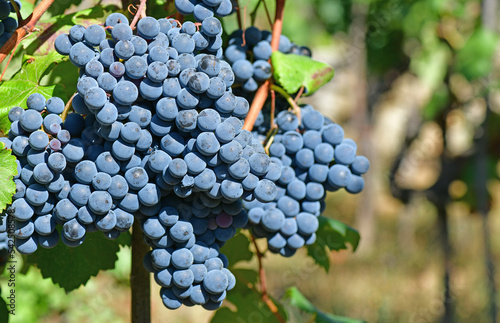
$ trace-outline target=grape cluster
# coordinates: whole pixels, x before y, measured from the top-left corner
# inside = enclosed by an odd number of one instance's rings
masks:
[[[18,23],[16,19],[10,16],[10,14],[15,12],[14,7],[11,2],[4,0],[0,0],[0,48],[6,43],[18,26]],[[21,8],[21,0],[14,0],[18,7]]]
[[[227,260],[218,249],[247,223],[247,213],[242,208],[242,199],[270,202],[276,198],[277,190],[275,182],[281,175],[281,169],[266,153],[260,141],[256,140],[249,131],[241,129],[249,108],[247,100],[232,94],[231,86],[235,80],[231,66],[222,60],[222,26],[217,18],[207,17],[199,26],[189,21],[180,25],[174,20],[146,17],[138,21],[135,35],[125,16],[115,13],[107,17],[105,26],[73,26],[69,33],[58,36],[54,45],[58,52],[69,56],[70,61],[81,70],[76,92],[71,102],[74,112],[85,124],[78,139],[87,142],[82,160],[75,161],[71,172],[77,181],[70,183],[71,191],[86,192],[91,196],[102,189],[89,181],[99,174],[103,192],[97,203],[86,205],[91,214],[97,212],[91,208],[102,207],[105,193],[109,195],[108,213],[126,214],[131,221],[140,219],[145,239],[154,251],[144,260],[163,289],[161,293],[166,307],[199,304],[210,310],[219,307],[227,290],[234,286],[234,277],[227,269]],[[166,258],[155,264],[156,254]],[[63,125],[63,131],[73,129]],[[76,223],[83,225],[78,217]]]
[[[183,15],[193,15],[196,21],[203,22],[205,19],[216,16],[219,17],[223,17],[229,15],[234,12],[233,4],[231,0],[175,0],[175,6],[178,12]]]
[[[246,226],[248,215],[243,209],[241,201],[233,202],[221,201],[208,198],[201,193],[196,193],[185,199],[173,198],[164,204],[157,216],[143,219],[142,224],[145,240],[153,249],[145,255],[144,261],[145,268],[154,274],[155,281],[162,287],[160,292],[164,305],[170,309],[175,309],[184,304],[188,306],[201,305],[205,308],[211,310],[216,309],[220,306],[228,291],[235,286],[235,276],[227,269],[228,260],[218,249],[235,234],[236,229]]]
[[[272,35],[270,31],[262,31],[253,26],[248,28],[244,32],[240,29],[232,33],[228,42],[228,46],[225,50],[225,58],[232,66],[235,76],[235,83],[241,86],[242,94],[256,92],[260,82],[268,80],[272,75],[271,66],[269,62],[272,52],[271,43]],[[301,47],[291,42],[285,35],[281,35],[279,42],[279,51],[288,54],[311,56],[311,51],[306,47]]]
[[[267,238],[269,250],[287,257],[291,256],[301,247],[314,243],[319,224],[318,217],[324,210],[326,191],[336,191],[343,188],[353,194],[361,192],[364,186],[364,181],[361,175],[368,171],[370,161],[365,157],[356,155],[357,146],[353,140],[344,137],[343,128],[323,116],[309,104],[300,109],[301,120],[291,111],[285,110],[278,113],[276,120],[278,131],[269,146],[269,153],[273,161],[279,164],[282,169],[281,176],[277,181],[278,191],[276,199],[271,203],[264,203],[257,201],[245,202],[245,207],[248,211],[249,225],[257,237]],[[261,140],[265,140],[265,135],[268,131],[262,114],[254,126],[254,135]]]
[[[128,190],[127,184],[123,176],[107,172],[108,160],[101,139],[96,133],[94,127],[95,119],[92,115],[84,119],[80,114],[74,113],[68,114],[64,122],[60,116],[65,107],[64,101],[56,96],[47,100],[40,94],[36,93],[29,96],[27,100],[28,110],[17,107],[11,109],[8,115],[11,125],[8,138],[2,139],[17,158],[18,174],[14,178],[16,189],[12,203],[7,210],[14,223],[15,246],[20,253],[30,254],[36,251],[38,247],[51,248],[57,244],[60,238],[66,246],[74,247],[83,243],[87,232],[101,230],[109,239],[114,239],[123,231],[127,231],[133,223],[133,215],[114,205],[114,199],[122,197]],[[56,229],[56,225],[61,225],[61,235]]]

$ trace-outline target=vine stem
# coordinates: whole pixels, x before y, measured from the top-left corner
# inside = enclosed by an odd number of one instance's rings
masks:
[[[16,1],[12,1],[10,2],[14,8],[18,20],[18,24],[20,24],[23,20],[20,10],[19,6],[14,2]]]
[[[298,93],[297,94],[294,100],[296,103],[299,100],[304,92],[305,88],[304,86],[301,86]]]
[[[258,260],[259,270],[259,278],[261,290],[261,297],[263,301],[268,307],[275,316],[280,323],[286,323],[285,319],[281,316],[276,305],[274,303],[269,297],[267,293],[267,286],[265,272],[263,265],[263,260],[262,262],[263,255],[260,251],[256,242],[255,236],[251,235],[251,238],[255,248]]]
[[[276,103],[276,96],[275,91],[271,89],[271,108],[270,123],[270,127],[272,128],[276,127],[274,120],[275,116],[275,112],[276,108],[275,109]]]
[[[280,95],[284,97],[291,106],[292,107],[294,112],[298,118],[300,125],[300,120],[301,120],[300,116],[301,112],[300,108],[295,100],[284,90],[280,87],[274,84],[271,85],[271,90],[278,92]]]
[[[235,0],[236,4],[237,12],[236,11],[237,20],[239,28],[239,29],[243,30],[243,27],[241,15],[241,11],[240,11],[241,9],[239,5],[239,0]]]
[[[279,46],[279,42],[282,31],[283,22],[284,10],[285,0],[276,0],[276,9],[275,18],[272,31],[272,37],[271,44],[272,50],[273,52],[278,50]]]
[[[4,76],[11,61],[19,45],[19,43],[16,43],[6,64],[5,68],[0,77],[0,82],[1,82]]]
[[[138,21],[141,16],[145,6],[146,2],[146,0],[141,0],[140,3],[139,8],[138,8],[133,20],[130,26],[133,30]]]
[[[18,29],[14,32],[6,43],[0,49],[0,64],[4,61],[7,56],[25,36],[33,30],[36,24],[42,16],[45,13],[55,0],[42,0],[42,2],[36,7],[31,15],[26,19],[20,22]]]
[[[77,94],[78,93],[74,93],[71,97],[66,104],[64,109],[61,115],[61,119],[64,121],[66,120],[67,116],[72,105],[72,102],[74,98]]]
[[[250,131],[252,131],[254,125],[259,113],[264,105],[267,98],[270,86],[270,81],[268,80],[262,84],[257,91],[252,102],[251,106],[244,123],[243,129]]]
[[[250,109],[245,121],[243,129],[251,131],[260,111],[261,111],[264,105],[269,94],[270,86],[270,80],[268,80],[262,84],[257,91],[252,102]],[[278,50],[279,46],[279,39],[281,35],[282,30],[284,10],[285,0],[276,0],[276,8],[275,19],[272,30],[272,35],[271,46],[273,52]]]
[[[150,283],[150,275],[148,271],[146,271],[143,265],[143,258],[150,248],[144,242],[142,236],[141,227],[139,221],[135,221],[132,230],[132,257],[130,282],[131,288],[131,310],[132,314],[131,323],[151,323]]]

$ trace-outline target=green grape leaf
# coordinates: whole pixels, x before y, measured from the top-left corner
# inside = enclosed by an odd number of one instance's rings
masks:
[[[3,322],[8,323],[9,321],[9,314],[7,306],[7,304],[3,298],[1,296],[0,298],[0,322]]]
[[[365,321],[340,316],[328,313],[325,313],[317,309],[296,287],[290,287],[286,292],[284,297],[288,302],[292,306],[296,307],[301,310],[308,313],[313,314],[314,318],[314,322],[319,323],[361,323]]]
[[[5,146],[3,142],[0,142],[0,181],[2,184],[0,187],[0,212],[4,211],[7,205],[12,202],[12,197],[16,191],[16,186],[13,180],[13,176],[17,175],[17,169],[16,158],[11,153],[11,149],[5,149]]]
[[[273,74],[275,79],[283,88],[287,93],[291,94],[295,93],[303,86],[306,88],[305,95],[310,95],[332,79],[334,75],[334,71],[332,67],[325,63],[313,60],[309,57],[292,54],[284,54],[276,50],[271,56],[271,60],[273,68]]]
[[[254,270],[250,269],[238,268],[236,269],[231,269],[231,272],[235,275],[236,279],[240,281],[245,284],[255,285],[257,283],[258,279],[258,273]]]
[[[314,244],[307,246],[307,253],[314,261],[319,266],[324,268],[326,272],[328,272],[330,268],[330,262],[329,255],[326,251],[326,246],[322,243],[316,241]]]
[[[64,57],[54,52],[44,56],[24,56],[23,63],[21,69],[8,81],[0,83],[0,110],[0,131],[7,133],[10,126],[8,119],[8,113],[11,108],[15,106],[26,108],[26,101],[29,96],[34,93],[39,93],[48,98],[56,96],[66,99],[66,94],[63,84],[47,85],[42,85],[41,80],[46,74],[56,68],[57,64],[63,61]]]
[[[220,323],[246,321],[252,318],[261,322],[272,323],[279,322],[275,315],[263,301],[259,292],[252,284],[239,279],[240,275],[234,274],[237,279],[235,288],[227,294],[227,301],[231,303],[236,310],[236,312],[228,308],[222,308],[217,311],[211,321],[211,323]],[[282,304],[273,299],[273,301],[278,308],[278,312],[286,322],[287,315]],[[258,274],[254,272],[256,276]]]
[[[250,250],[250,242],[247,236],[241,233],[240,233],[231,238],[231,243],[226,244],[221,248],[221,252],[230,260],[230,267],[233,267],[237,263],[241,261],[247,261],[252,260],[253,254]]]
[[[52,249],[39,248],[36,252],[28,256],[26,261],[31,265],[35,265],[40,269],[41,273],[44,278],[51,278],[53,282],[61,287],[67,292],[77,289],[80,285],[85,284],[92,276],[96,276],[100,270],[105,270],[115,268],[115,263],[118,258],[117,253],[120,249],[120,245],[130,245],[131,236],[129,232],[124,232],[115,240],[109,240],[100,232],[87,233],[85,241],[80,246],[73,248],[68,247],[61,242]]]
[[[487,76],[491,71],[493,67],[493,56],[495,52],[499,38],[495,32],[484,29],[477,29],[467,41],[463,48],[462,48],[457,52],[456,67],[466,78],[470,80]]]
[[[360,240],[360,235],[356,230],[337,220],[321,216],[319,218],[319,227],[316,233],[317,238],[315,243],[307,247],[308,254],[315,262],[317,264],[322,267],[328,272],[330,265],[329,253],[326,251],[337,251],[347,249],[347,244],[351,245],[354,252],[357,248]]]

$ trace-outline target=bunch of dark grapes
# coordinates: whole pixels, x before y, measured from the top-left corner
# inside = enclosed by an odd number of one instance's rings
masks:
[[[116,173],[106,172],[102,165],[106,163],[105,156],[99,153],[105,150],[101,145],[103,140],[97,136],[94,130],[95,116],[88,116],[84,119],[80,114],[70,113],[64,121],[60,116],[65,107],[64,101],[56,96],[47,100],[40,94],[36,93],[29,96],[27,102],[28,110],[17,107],[11,109],[8,116],[11,123],[9,138],[2,139],[17,158],[18,174],[14,177],[16,192],[13,197],[13,202],[6,211],[14,224],[15,247],[20,253],[30,254],[36,251],[38,247],[51,248],[57,244],[60,238],[66,246],[74,247],[83,243],[87,232],[101,230],[109,239],[114,239],[123,231],[127,231],[133,223],[133,215],[114,205],[114,198],[120,198],[128,189],[125,179]],[[60,235],[56,228],[60,224]]]
[[[187,21],[181,26],[174,20],[146,17],[139,20],[135,34],[124,15],[115,12],[106,19],[105,28],[98,25],[72,27],[69,33],[58,36],[54,45],[58,52],[69,56],[70,61],[81,70],[71,107],[74,111],[63,120],[65,106],[62,100],[34,94],[27,99],[28,111],[17,107],[11,110],[10,146],[18,159],[20,174],[16,179],[17,193],[8,211],[16,223],[16,248],[23,253],[33,253],[37,246],[52,247],[58,240],[57,224],[62,224],[61,238],[66,245],[75,246],[83,242],[86,231],[99,229],[109,238],[116,238],[120,232],[129,229],[135,219],[140,221],[146,242],[154,249],[145,259],[145,264],[162,287],[161,295],[167,308],[198,304],[212,310],[219,307],[228,290],[234,286],[234,277],[227,269],[227,260],[218,249],[247,223],[248,217],[242,206],[242,199],[270,202],[276,198],[277,190],[275,183],[281,175],[281,168],[269,158],[260,142],[242,127],[249,108],[247,100],[232,94],[231,86],[235,80],[231,66],[222,60],[222,26],[217,18],[208,17],[199,25]]]
[[[258,89],[259,84],[271,78],[272,74],[271,66],[269,62],[272,52],[271,43],[272,35],[270,31],[262,31],[253,26],[248,28],[244,32],[240,29],[232,33],[229,39],[227,48],[225,50],[225,58],[232,66],[235,77],[235,82],[238,86],[238,93],[250,98],[253,93]],[[292,42],[285,35],[281,35],[279,42],[279,51],[286,54],[293,54],[311,57],[311,51],[306,47],[297,45]]]
[[[277,182],[278,192],[276,199],[270,203],[264,203],[257,201],[245,202],[245,207],[248,211],[249,226],[257,237],[267,238],[269,250],[287,257],[292,256],[299,248],[314,243],[319,225],[318,217],[324,210],[327,190],[333,192],[343,188],[348,192],[354,194],[361,192],[364,186],[362,175],[369,170],[369,162],[367,158],[356,154],[357,146],[353,139],[344,138],[344,132],[341,126],[332,122],[311,106],[307,105],[300,110],[301,120],[291,111],[285,110],[279,112],[276,118],[277,133],[268,138],[265,136],[269,134],[269,124],[262,113],[254,126],[254,136],[262,141],[267,140],[271,159],[281,166],[281,175]]]
[[[231,290],[235,284],[235,276],[227,269],[228,259],[218,251],[228,239],[234,236],[236,230],[246,225],[248,218],[247,214],[242,208],[241,201],[235,202],[230,202],[211,199],[200,193],[196,193],[185,199],[174,198],[169,199],[157,216],[145,218],[142,223],[145,240],[153,249],[144,257],[144,264],[146,269],[154,274],[155,281],[162,287],[160,292],[164,305],[170,309],[175,309],[184,304],[188,306],[201,305],[205,308],[211,310],[218,309],[226,295],[226,291]]]
[[[18,23],[16,19],[12,17],[10,17],[11,13],[15,13],[14,7],[10,1],[0,0],[0,48],[6,43],[18,26]],[[16,3],[19,9],[21,8],[21,1],[15,0],[15,5]]]

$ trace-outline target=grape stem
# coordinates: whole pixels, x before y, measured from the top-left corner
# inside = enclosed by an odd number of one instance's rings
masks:
[[[253,127],[258,116],[260,111],[261,111],[268,96],[270,80],[267,80],[260,86],[256,93],[252,102],[251,106],[244,123],[243,129],[250,131],[252,131]]]
[[[301,112],[300,108],[297,103],[285,90],[278,86],[274,84],[271,85],[271,90],[278,92],[280,95],[284,97],[291,106],[295,115],[298,117],[299,123],[300,124],[301,117]]]
[[[136,12],[133,20],[130,26],[133,30],[138,21],[141,16],[143,11],[145,11],[145,8],[146,0],[141,0],[140,3],[139,7]]]
[[[183,23],[184,23],[184,15],[181,14],[177,12],[175,15],[175,21],[180,25],[177,27],[181,28]]]
[[[34,10],[32,14],[26,19],[20,22],[17,30],[13,33],[9,39],[0,49],[0,63],[2,63],[10,52],[11,52],[22,39],[35,28],[35,24],[39,21],[42,16],[52,4],[56,0],[42,0],[38,6]]]
[[[302,86],[301,87],[298,92],[296,96],[295,97],[294,101],[296,102],[300,99],[304,92],[305,88],[306,87]]]
[[[131,289],[131,308],[132,314],[131,323],[147,323],[151,322],[150,281],[150,273],[146,271],[143,265],[143,258],[150,249],[149,246],[144,243],[141,228],[139,221],[135,221],[132,230],[132,242],[131,246],[132,252],[132,257],[130,281]]]
[[[21,23],[23,20],[20,10],[19,6],[14,2],[16,1],[10,1],[10,2],[12,5],[16,13],[17,18],[18,20],[18,24],[22,24]]]
[[[276,133],[277,135],[278,129],[277,127],[271,127],[271,129],[268,134],[266,140],[266,144],[264,148],[267,154],[269,155],[269,151],[270,147],[274,140]]]
[[[237,13],[237,20],[239,29],[243,30],[243,27],[240,8],[239,4],[239,0],[235,0]]]
[[[273,27],[273,25],[269,11],[269,9],[268,8],[265,0],[262,0],[262,1],[265,11],[268,21],[271,27],[272,25]]]
[[[270,26],[272,27],[273,25],[268,8],[266,4],[265,0],[259,0],[258,2],[251,13],[250,14],[252,21],[252,25],[254,25],[255,20],[257,12],[262,2],[266,15],[266,17]]]
[[[275,20],[273,26],[271,43],[272,51],[278,51],[279,47],[279,42],[282,31],[283,22],[284,10],[285,0],[276,0],[276,7]]]
[[[66,119],[68,114],[71,107],[72,107],[72,103],[73,99],[77,94],[78,93],[74,93],[71,97],[66,104],[64,109],[61,115],[61,118],[64,122]]]
[[[251,234],[251,238],[256,251],[256,254],[258,259],[259,273],[259,277],[261,293],[261,297],[263,301],[275,316],[280,323],[286,323],[286,321],[279,312],[277,307],[274,303],[269,297],[267,290],[267,286],[265,272],[263,265],[263,260],[262,262],[263,255],[258,247],[255,237]]]
[[[262,109],[265,103],[269,93],[270,87],[270,80],[268,80],[262,84],[257,91],[252,102],[250,109],[245,121],[243,129],[250,131],[252,131],[254,125],[256,120],[259,113]],[[285,0],[276,0],[276,8],[275,19],[272,30],[272,36],[271,45],[273,52],[279,50],[279,41],[281,34],[282,30],[284,10]]]
[[[271,104],[270,121],[270,128],[272,128],[276,127],[274,120],[275,116],[276,97],[275,91],[271,89]]]
[[[1,82],[4,76],[11,61],[18,47],[19,43],[16,43],[14,49],[13,49],[11,54],[6,64],[5,68],[0,77],[0,82]]]

